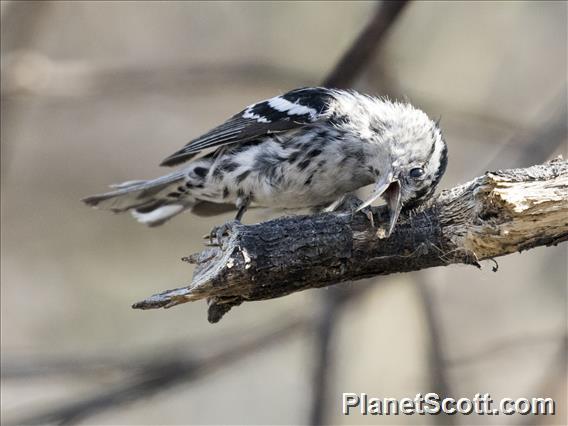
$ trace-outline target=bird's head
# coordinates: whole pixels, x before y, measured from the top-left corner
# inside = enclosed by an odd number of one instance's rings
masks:
[[[433,195],[434,191],[446,169],[447,163],[447,146],[443,139],[438,123],[433,121],[422,111],[408,104],[377,100],[380,104],[376,113],[370,117],[370,129],[374,133],[372,137],[382,152],[377,161],[382,162],[375,167],[377,173],[375,186],[371,195],[358,209],[365,208],[381,196],[385,199],[390,212],[390,222],[386,235],[389,236],[393,230],[401,210],[414,209]]]

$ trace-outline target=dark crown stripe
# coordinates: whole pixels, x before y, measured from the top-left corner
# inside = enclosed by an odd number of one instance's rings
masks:
[[[446,170],[448,161],[448,154],[447,145],[442,139],[443,146],[440,155],[439,165],[433,180],[433,187],[437,186]]]

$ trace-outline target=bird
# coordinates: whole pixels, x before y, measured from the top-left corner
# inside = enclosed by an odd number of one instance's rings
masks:
[[[350,90],[319,87],[303,87],[250,105],[215,128],[191,141],[161,162],[161,166],[183,166],[173,172],[154,179],[130,181],[111,186],[113,191],[84,198],[86,205],[119,213],[130,211],[139,222],[151,226],[160,225],[184,211],[206,214],[224,206],[237,211],[234,221],[239,223],[249,206],[289,209],[309,208],[333,211],[342,207],[345,200],[361,187],[374,184],[371,194],[357,206],[356,211],[364,210],[382,196],[386,202],[390,216],[385,231],[387,238],[392,233],[401,211],[416,209],[432,196],[447,167],[447,146],[438,123],[429,118],[426,113],[407,102],[395,101]]]

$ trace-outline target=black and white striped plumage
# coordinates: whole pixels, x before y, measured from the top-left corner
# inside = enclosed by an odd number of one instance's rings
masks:
[[[303,88],[251,105],[219,126],[191,142],[162,162],[163,166],[175,166],[203,154],[178,171],[154,180],[129,182],[116,186],[115,191],[86,198],[87,204],[119,212],[130,210],[138,220],[149,225],[156,225],[187,209],[198,210],[199,205],[205,203],[233,204],[242,211],[250,204],[278,208],[291,208],[335,206],[344,195],[374,182],[375,190],[365,206],[381,196],[386,198],[392,213],[390,231],[402,206],[412,209],[431,196],[445,170],[447,162],[447,148],[437,124],[413,106],[360,94],[356,92],[322,88]]]

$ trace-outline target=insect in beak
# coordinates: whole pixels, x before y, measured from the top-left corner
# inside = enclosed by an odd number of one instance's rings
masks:
[[[373,191],[369,198],[355,211],[359,211],[370,205],[380,197],[382,196],[386,200],[389,211],[390,217],[388,230],[385,234],[385,238],[388,238],[391,234],[395,226],[401,210],[402,209],[401,196],[401,186],[399,180],[395,178],[392,173],[387,175],[382,179],[377,182]]]

